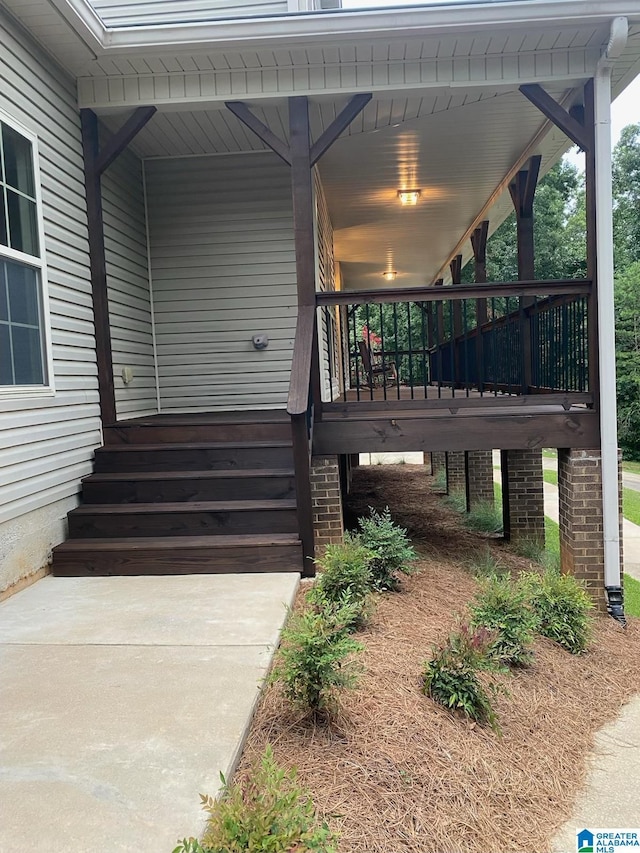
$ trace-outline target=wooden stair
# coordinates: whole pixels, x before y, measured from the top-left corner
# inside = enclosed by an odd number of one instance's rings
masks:
[[[253,423],[246,415],[236,422],[231,414],[218,419],[213,416],[160,416],[127,422],[105,430],[105,445],[96,450],[94,472],[82,481],[82,504],[69,513],[69,539],[54,549],[52,571],[58,576],[168,574],[303,571],[302,546],[299,538],[290,423],[279,413],[269,413],[265,424],[257,412]]]

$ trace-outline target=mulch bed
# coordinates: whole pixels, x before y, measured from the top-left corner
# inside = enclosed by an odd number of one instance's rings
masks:
[[[625,632],[610,617],[597,618],[593,642],[585,655],[573,656],[543,638],[536,641],[534,666],[503,677],[508,693],[495,699],[503,736],[448,712],[420,693],[420,672],[432,646],[454,628],[478,585],[465,564],[480,550],[488,547],[512,570],[531,567],[528,561],[511,554],[501,542],[464,530],[457,515],[432,491],[432,481],[420,466],[389,466],[356,469],[349,510],[354,517],[388,504],[396,521],[407,528],[421,556],[419,573],[403,582],[401,592],[380,596],[372,624],[357,636],[367,647],[361,657],[366,669],[357,689],[342,696],[339,713],[328,723],[312,723],[290,708],[277,685],[265,690],[238,771],[241,776],[271,742],[276,759],[284,766],[298,768],[300,783],[311,792],[318,810],[340,834],[340,853],[503,853],[507,851],[548,852],[553,834],[568,817],[585,775],[586,758],[597,730],[619,713],[621,707],[640,687],[640,620],[631,619]]]

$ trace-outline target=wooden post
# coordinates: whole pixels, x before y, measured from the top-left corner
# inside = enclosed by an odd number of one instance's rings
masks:
[[[117,422],[109,315],[103,211],[102,206],[101,179],[103,172],[109,167],[156,112],[156,107],[141,107],[136,110],[124,124],[109,140],[101,152],[99,141],[98,118],[91,109],[81,109],[81,129],[83,150],[85,187],[87,206],[89,253],[96,350],[100,413],[103,426],[111,426]]]
[[[452,388],[462,384],[461,369],[462,358],[461,357],[461,352],[463,328],[462,300],[454,300],[452,304],[453,330],[453,336],[452,345],[454,349],[454,371],[455,375],[452,378]],[[450,269],[453,285],[461,284],[462,255],[458,253],[450,263]]]
[[[527,168],[519,171],[509,188],[516,214],[517,230],[518,274],[519,280],[533,281],[535,277],[534,260],[534,222],[533,205],[542,157],[538,155],[531,158]],[[520,327],[522,354],[522,394],[528,394],[532,384],[532,354],[530,321],[526,310],[533,304],[533,297],[520,297]]]
[[[476,283],[486,283],[487,279],[486,266],[486,248],[488,236],[489,221],[485,220],[474,231],[471,236],[471,240],[474,257],[474,277]],[[476,354],[477,386],[479,391],[483,391],[484,385],[484,344],[481,329],[488,319],[487,304],[487,298],[482,299],[476,299]]]

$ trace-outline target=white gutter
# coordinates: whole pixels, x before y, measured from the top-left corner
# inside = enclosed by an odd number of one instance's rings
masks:
[[[605,52],[598,63],[594,78],[595,146],[596,254],[600,391],[600,416],[604,557],[604,581],[611,615],[624,621],[621,592],[620,536],[616,394],[613,230],[612,222],[611,125],[611,76],[614,63],[626,46],[628,35],[628,20],[624,17],[616,17],[611,24],[611,36]]]
[[[493,32],[497,29],[523,25],[529,28],[536,26],[589,25],[597,26],[609,23],[614,15],[638,16],[638,0],[588,0],[582,3],[575,0],[502,0],[491,2],[442,3],[419,6],[327,11],[215,20],[207,19],[197,22],[115,27],[103,27],[103,36],[99,36],[95,12],[91,11],[87,0],[53,0],[57,7],[75,10],[77,26],[85,26],[93,39],[100,38],[104,50],[109,52],[179,47],[184,49],[210,46],[213,42],[217,50],[232,44],[237,48],[266,42],[285,43],[292,41],[311,43],[324,40],[343,41],[362,35],[383,37],[404,36],[421,36],[440,33],[475,32],[486,29]]]

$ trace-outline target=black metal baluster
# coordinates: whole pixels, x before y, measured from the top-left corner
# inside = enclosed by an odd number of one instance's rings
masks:
[[[387,381],[386,362],[384,338],[384,329],[383,306],[381,302],[379,305],[380,338],[382,375],[383,391],[383,399],[387,401]]]
[[[393,304],[393,316],[394,338],[394,348],[396,355],[396,368],[397,378],[396,382],[397,394],[397,399],[400,400],[400,378],[402,374],[402,365],[398,343],[398,327],[397,304],[395,301]]]
[[[427,338],[425,326],[425,305],[423,301],[419,303],[421,322],[422,356],[422,369],[423,377],[424,397],[426,400],[428,396],[427,391],[427,361],[426,356],[427,342]]]

